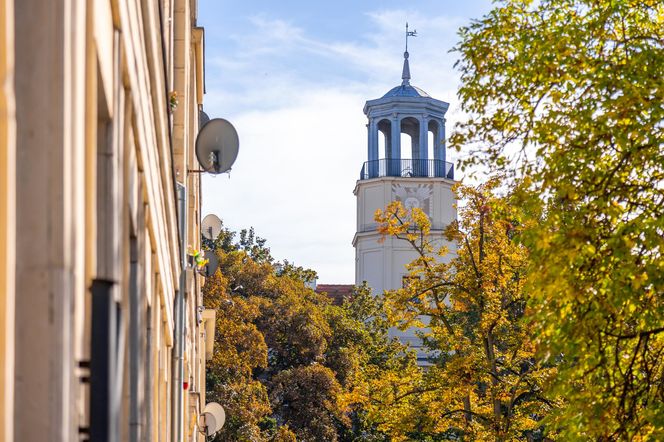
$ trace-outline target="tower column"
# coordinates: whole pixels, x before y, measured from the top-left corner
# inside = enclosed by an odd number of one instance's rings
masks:
[[[400,140],[401,138],[401,130],[398,116],[395,114],[391,119],[391,158],[388,162],[388,176],[400,176],[401,150]]]
[[[367,126],[368,134],[368,170],[369,178],[373,178],[378,176],[379,153],[378,152],[378,133],[376,123],[372,118]]]
[[[419,120],[419,160],[417,165],[415,165],[415,169],[417,172],[417,176],[421,176],[425,177],[428,176],[428,119],[425,117],[421,117]]]
[[[428,160],[428,119],[425,117],[419,119],[419,125],[420,123],[419,132],[419,158],[423,160]]]
[[[445,140],[445,127],[443,121],[439,120],[433,120],[438,128],[435,133],[434,146],[434,158],[441,161],[436,161],[436,171],[435,175],[438,177],[446,177],[446,167]]]
[[[446,156],[446,143],[445,124],[446,120],[442,118],[439,124],[439,129],[440,133],[439,138],[439,148],[441,153],[441,157],[444,163],[445,175],[443,176],[447,177],[448,173],[453,172],[452,170],[448,171],[447,169]],[[451,169],[454,166],[450,166]]]
[[[434,159],[437,160],[441,160],[439,145],[440,145],[440,125],[438,120],[433,118],[430,122],[435,123],[436,128],[437,129],[432,132],[434,132],[433,143],[433,151]]]
[[[445,123],[445,119],[443,119],[438,122],[439,126],[439,138],[438,143],[441,154],[442,161],[446,161],[446,144]]]

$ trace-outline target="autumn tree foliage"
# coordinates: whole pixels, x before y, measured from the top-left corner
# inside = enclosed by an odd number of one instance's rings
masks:
[[[542,420],[557,405],[557,401],[545,393],[544,385],[555,371],[555,367],[545,364],[536,356],[532,325],[525,320],[527,295],[524,289],[528,262],[528,250],[514,239],[524,227],[521,212],[511,206],[509,199],[494,196],[497,180],[476,188],[459,185],[457,192],[464,204],[459,212],[459,221],[447,227],[443,237],[431,233],[429,217],[418,207],[408,211],[398,202],[391,203],[385,210],[376,213],[379,231],[386,235],[392,235],[410,244],[419,256],[409,266],[411,281],[405,288],[385,293],[388,316],[402,327],[417,325],[423,328],[422,317],[429,318],[428,327],[423,333],[424,341],[431,352],[432,367],[412,377],[418,381],[404,386],[394,395],[385,394],[397,405],[406,398],[415,405],[408,414],[415,413],[409,419],[424,426],[409,431],[427,432],[445,438],[469,440],[542,440]]]
[[[217,239],[204,243],[209,253],[216,253],[220,263],[219,271],[206,280],[203,290],[205,306],[217,310],[214,358],[207,365],[207,386],[209,398],[222,404],[226,408],[227,422],[215,440],[222,441],[322,441],[385,440],[384,435],[375,429],[352,391],[367,379],[368,373],[379,374],[377,370],[366,372],[367,363],[380,364],[387,359],[399,357],[401,348],[398,343],[388,343],[386,322],[380,319],[381,309],[365,287],[342,306],[333,305],[327,296],[316,293],[305,284],[315,278],[315,272],[287,262],[275,262],[264,240],[256,236],[252,229],[242,231],[237,241],[234,232],[224,229]]]
[[[524,232],[524,243],[530,251],[531,268],[527,283],[536,325],[535,334],[543,355],[560,363],[553,391],[566,399],[565,406],[557,409],[549,424],[558,428],[566,440],[662,440],[664,433],[664,193],[664,3],[659,0],[503,0],[487,16],[462,29],[457,49],[462,80],[459,96],[468,118],[457,126],[451,143],[466,153],[466,166],[478,163],[489,170],[507,173],[520,180],[520,206],[535,208],[544,215]]]
[[[227,420],[218,440],[254,440],[252,435],[260,433],[259,424],[270,411],[267,388],[252,376],[255,370],[267,367],[267,347],[261,333],[252,321],[261,313],[253,303],[238,296],[233,296],[228,278],[217,272],[207,279],[203,290],[205,307],[216,310],[216,330],[213,357],[207,364],[207,383],[208,397],[222,403],[227,413]]]

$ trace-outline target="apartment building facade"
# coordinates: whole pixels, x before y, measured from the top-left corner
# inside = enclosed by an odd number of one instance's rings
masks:
[[[204,94],[204,31],[196,25],[197,0],[0,0],[0,340],[0,440],[33,441],[123,440],[190,441],[204,440],[197,421],[205,402],[205,359],[210,357],[215,312],[204,311],[200,290],[203,280],[193,269],[183,270],[187,248],[200,249],[200,176],[187,171],[199,168],[193,151]]]

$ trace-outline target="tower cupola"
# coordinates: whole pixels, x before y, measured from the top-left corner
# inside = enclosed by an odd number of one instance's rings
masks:
[[[401,84],[393,88],[380,98],[367,101],[364,107],[364,112],[368,118],[368,160],[362,168],[360,179],[368,179],[387,176],[398,177],[425,177],[454,178],[453,164],[446,162],[445,133],[445,117],[449,104],[433,98],[423,90],[410,84],[411,78],[407,45],[404,54]],[[407,31],[407,36],[416,34]],[[410,139],[406,144],[402,140]]]

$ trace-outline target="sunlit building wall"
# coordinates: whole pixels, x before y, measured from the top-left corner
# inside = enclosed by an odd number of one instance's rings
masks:
[[[200,180],[193,151],[204,90],[204,33],[196,24],[196,0],[0,0],[0,62],[0,138],[0,281],[3,287],[0,296],[0,377],[0,440],[51,441],[98,440],[173,440],[179,431],[182,440],[202,440],[197,419],[205,402],[205,359],[210,356],[210,313],[202,310],[201,277],[191,270],[185,271],[185,336],[181,385],[173,385],[174,301],[180,288],[183,249],[200,249]],[[177,188],[184,185],[187,202],[179,209]],[[172,409],[174,391],[182,396],[180,409]],[[179,216],[186,216],[186,232],[179,232]]]

